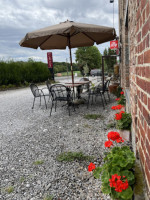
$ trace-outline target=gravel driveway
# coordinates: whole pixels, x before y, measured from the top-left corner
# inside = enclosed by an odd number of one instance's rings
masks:
[[[69,151],[76,152],[82,151],[85,155],[94,156],[94,161],[97,166],[101,163],[104,150],[104,143],[108,130],[106,130],[106,125],[113,117],[114,111],[111,111],[111,106],[114,105],[114,96],[111,97],[111,101],[104,110],[101,103],[97,100],[96,104],[92,105],[87,109],[86,105],[80,105],[75,112],[71,111],[71,116],[69,116],[66,107],[59,106],[56,112],[52,112],[52,116],[49,117],[51,102],[48,103],[48,110],[45,109],[44,101],[42,101],[42,106],[39,107],[39,101],[36,99],[34,111],[31,109],[33,100],[33,97],[29,88],[14,90],[0,92],[0,162],[1,188],[0,199],[5,200],[43,200],[47,196],[53,196],[53,199],[58,200],[98,200],[109,199],[109,197],[104,196],[100,191],[101,184],[100,180],[95,180],[90,172],[87,171],[88,161],[59,162],[55,159],[60,153]],[[95,114],[93,113],[102,115],[105,119],[88,120],[84,118],[84,114]]]

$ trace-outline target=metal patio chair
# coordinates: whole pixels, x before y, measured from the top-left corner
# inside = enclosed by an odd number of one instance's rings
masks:
[[[37,85],[33,83],[31,83],[30,86],[30,88],[34,97],[32,109],[34,108],[35,98],[40,98],[40,106],[41,104],[41,97],[43,97],[45,102],[45,106],[47,110],[46,98],[44,97],[51,95],[49,94],[44,94],[43,89],[39,89]]]
[[[101,98],[102,104],[104,109],[105,107],[103,97],[103,95],[99,87],[96,86],[96,87],[89,88],[88,94],[87,107],[88,109],[90,100],[91,96],[92,98],[92,103],[93,105],[93,100],[95,96],[95,103],[96,101],[97,96],[100,96]]]
[[[55,113],[56,111],[57,103],[58,101],[62,102],[66,102],[67,107],[69,112],[69,117],[70,115],[70,106],[73,106],[74,107],[74,111],[75,109],[73,101],[73,98],[71,93],[71,89],[62,84],[55,84],[51,86],[50,89],[51,96],[52,100],[52,104],[50,112],[50,116],[51,116],[53,105],[54,107],[54,102],[55,104]]]
[[[49,79],[45,82],[47,87],[47,88],[49,92],[49,97],[48,102],[50,99],[51,95],[50,90],[51,84]]]

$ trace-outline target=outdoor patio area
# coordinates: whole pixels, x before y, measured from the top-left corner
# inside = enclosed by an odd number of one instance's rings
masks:
[[[92,161],[97,166],[101,165],[102,161],[103,153],[105,150],[104,143],[110,130],[106,127],[113,120],[115,111],[111,110],[111,106],[115,104],[115,96],[111,95],[111,100],[104,109],[100,100],[97,97],[97,102],[92,105],[90,104],[88,110],[86,104],[80,104],[74,113],[72,109],[70,117],[66,108],[59,106],[56,113],[53,111],[51,118],[49,115],[51,104],[51,102],[48,103],[48,110],[45,109],[44,101],[42,101],[42,106],[39,108],[39,102],[37,101],[33,110],[31,108],[33,100],[33,97],[29,88],[23,89],[1,92],[0,97],[2,112],[3,113],[0,117],[1,124],[0,125],[0,132],[1,152],[0,150],[1,164],[0,170],[1,176],[1,190],[0,199],[15,200],[40,200],[51,196],[56,200],[81,200],[86,199],[97,200],[110,199],[110,196],[106,197],[101,191],[101,184],[100,179],[94,179],[92,172],[88,172],[88,166],[91,161],[81,161],[61,162],[57,160],[58,155],[64,152],[81,152],[87,156],[93,156]],[[100,114],[99,118],[97,120],[84,118],[88,114]],[[8,193],[10,189],[12,192]]]

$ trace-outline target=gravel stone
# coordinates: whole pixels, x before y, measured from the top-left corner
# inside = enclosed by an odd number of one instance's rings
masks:
[[[51,104],[51,102],[48,102],[48,109],[46,109],[42,98],[42,105],[39,107],[39,99],[36,99],[34,109],[32,110],[33,97],[29,88],[14,90],[0,92],[0,111],[0,152],[1,164],[0,168],[1,186],[1,190],[0,199],[5,200],[42,200],[48,195],[52,195],[55,200],[106,200],[110,200],[110,198],[101,192],[101,181],[93,177],[92,173],[88,172],[87,169],[89,162],[88,161],[58,162],[56,158],[60,153],[69,151],[76,152],[82,151],[85,155],[94,156],[94,163],[98,166],[102,164],[102,159],[105,151],[104,144],[106,140],[106,133],[111,130],[107,130],[106,125],[112,121],[115,111],[111,110],[111,106],[115,103],[115,97],[111,95],[111,101],[107,104],[106,109],[103,109],[100,99],[98,97],[96,102],[87,109],[87,104],[80,104],[74,113],[71,109],[71,116],[68,115],[68,111],[65,106],[63,107],[58,103],[57,111],[52,110],[52,117],[49,116]],[[100,114],[104,116],[104,119],[88,120],[84,118],[84,114]],[[6,192],[6,188],[10,187],[11,185],[15,190],[9,194]],[[37,161],[43,161],[43,164],[33,164]],[[82,96],[86,99],[86,94]]]

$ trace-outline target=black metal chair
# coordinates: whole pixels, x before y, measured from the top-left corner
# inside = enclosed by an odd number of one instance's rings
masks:
[[[35,98],[40,98],[40,106],[41,104],[41,97],[43,97],[45,102],[46,109],[47,109],[46,98],[45,97],[50,95],[48,94],[44,94],[43,89],[39,89],[37,85],[33,83],[31,83],[30,86],[30,88],[34,97],[32,109],[34,108]]]
[[[90,99],[92,96],[92,102],[93,104],[93,99],[95,95],[95,103],[96,101],[97,96],[99,96],[101,97],[102,104],[104,109],[105,107],[103,97],[103,95],[100,89],[101,88],[95,87],[93,87],[89,89],[88,94],[87,109],[89,106]]]
[[[66,104],[69,111],[69,117],[70,115],[70,106],[73,106],[74,108],[73,98],[71,93],[71,89],[65,86],[66,85],[59,84],[55,84],[51,86],[50,89],[51,96],[52,100],[52,104],[50,112],[50,116],[51,116],[53,105],[54,107],[54,101],[55,103],[55,113],[56,111],[57,103],[58,101],[62,102],[66,102],[68,104]],[[75,108],[74,109],[75,111]]]
[[[109,100],[110,101],[109,89],[109,85],[111,80],[111,77],[108,81],[107,79],[105,83],[104,84],[104,88],[103,86],[99,86],[97,87],[99,91],[103,96],[106,104],[107,104],[106,98],[105,95],[106,92]]]
[[[51,84],[49,79],[45,82],[47,87],[47,88],[49,92],[49,97],[48,102],[51,96],[50,90]]]

